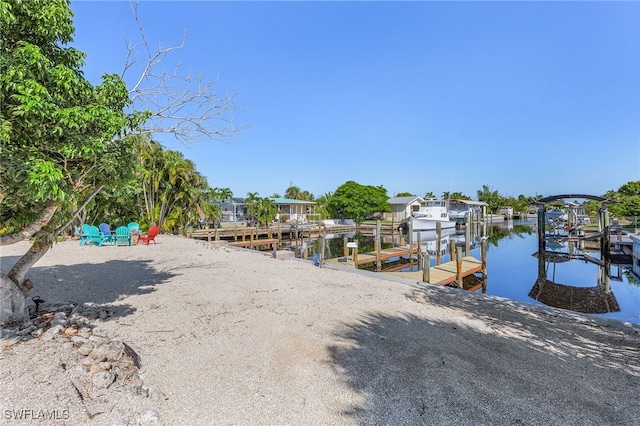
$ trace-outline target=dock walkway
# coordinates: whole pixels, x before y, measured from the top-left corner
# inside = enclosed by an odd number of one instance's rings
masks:
[[[455,260],[430,267],[429,272],[429,284],[446,285],[457,281],[458,277],[458,270],[457,263]],[[483,266],[481,261],[471,256],[464,256],[462,260],[460,273],[462,278],[466,277],[475,273],[482,271]],[[411,272],[389,272],[389,274],[400,277],[416,281],[423,281],[424,272],[420,270]]]
[[[375,251],[363,253],[358,253],[355,262],[356,265],[362,265],[370,263],[374,263],[378,261],[382,262],[387,261],[391,259],[399,258],[404,256],[408,256],[412,253],[409,248],[401,247],[391,247],[393,248],[381,249],[379,252],[379,254]],[[413,247],[413,254],[418,254],[417,247]]]

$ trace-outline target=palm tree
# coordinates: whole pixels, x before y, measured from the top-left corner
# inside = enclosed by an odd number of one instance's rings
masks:
[[[175,232],[189,223],[197,220],[199,212],[202,211],[201,203],[203,199],[203,192],[208,192],[209,187],[205,178],[197,171],[193,162],[185,158],[180,152],[163,150],[157,142],[152,142],[142,147],[139,173],[142,183],[146,217],[147,222],[156,224],[168,232]]]
[[[287,188],[284,194],[284,197],[290,199],[299,199],[301,192],[300,188],[294,185],[291,185],[291,186]]]
[[[247,215],[249,216],[248,225],[253,219],[257,220],[258,215],[259,211],[259,202],[260,198],[258,192],[248,192],[245,201],[245,206],[247,210]]]
[[[313,201],[314,197],[309,191],[303,191],[298,187],[292,184],[285,192],[284,197],[290,199]]]
[[[257,203],[257,216],[258,220],[266,226],[273,221],[277,213],[276,204],[269,198],[260,198]]]
[[[320,215],[320,219],[329,219],[330,216],[327,210],[327,206],[330,199],[333,195],[333,192],[328,192],[318,197],[315,201],[317,203],[316,207],[315,212]]]
[[[228,188],[214,188],[213,193],[214,191],[215,197],[215,198],[223,202],[229,200],[233,198],[233,193],[230,188],[226,187]]]

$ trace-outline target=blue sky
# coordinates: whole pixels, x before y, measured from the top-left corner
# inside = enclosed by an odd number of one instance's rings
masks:
[[[185,69],[215,80],[218,93],[237,92],[234,122],[248,126],[228,143],[203,140],[187,147],[165,136],[158,138],[166,147],[182,151],[214,187],[229,187],[236,196],[282,194],[291,183],[317,196],[332,191],[350,179],[364,185],[382,185],[391,196],[399,192],[424,193],[460,192],[474,198],[484,184],[506,196],[581,193],[600,195],[627,182],[640,180],[640,2],[294,2],[140,1],[137,11],[149,44],[169,46],[179,45],[186,30],[186,44],[165,61],[169,71],[177,61]],[[97,84],[103,72],[121,73],[125,62],[125,39],[136,41],[139,37],[128,1],[72,1],[76,31],[73,46],[87,53],[85,75]]]

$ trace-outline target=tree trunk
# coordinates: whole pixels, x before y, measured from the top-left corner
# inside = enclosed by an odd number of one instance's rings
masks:
[[[20,258],[7,275],[0,275],[0,324],[5,322],[10,319],[14,319],[22,321],[28,319],[28,313],[26,309],[26,298],[31,292],[34,286],[32,282],[25,278],[27,273],[34,264],[44,256],[51,246],[47,243],[37,238],[27,253]]]
[[[26,300],[26,296],[23,294],[15,283],[5,275],[0,275],[0,325],[11,319],[14,319],[22,321],[27,319]]]
[[[38,219],[21,231],[13,234],[0,236],[0,246],[13,244],[25,240],[29,238],[48,224],[56,211],[58,206],[56,202],[50,201]]]

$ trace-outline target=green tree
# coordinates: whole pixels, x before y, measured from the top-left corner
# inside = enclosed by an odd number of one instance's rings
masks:
[[[214,189],[208,188],[202,192],[198,206],[199,221],[213,222],[220,221],[222,214],[222,210],[221,206],[219,202],[218,195]]]
[[[25,318],[25,298],[34,286],[26,277],[27,272],[48,250],[58,234],[70,226],[75,218],[87,213],[89,204],[97,205],[95,198],[105,188],[114,196],[122,196],[134,173],[137,140],[130,135],[154,132],[168,132],[182,140],[205,135],[213,139],[225,139],[240,129],[216,127],[218,122],[231,123],[224,115],[234,109],[232,98],[218,99],[211,84],[194,78],[156,71],[173,48],[162,49],[153,54],[143,34],[141,47],[147,54],[146,63],[130,49],[125,70],[135,70],[134,63],[138,59],[142,71],[134,86],[128,89],[120,76],[105,73],[100,84],[94,87],[82,74],[85,54],[67,45],[71,42],[74,30],[69,0],[11,1],[0,0],[0,67],[0,153],[2,160],[0,171],[0,246],[31,239],[33,247],[7,272],[0,275],[0,323],[12,316]],[[179,96],[157,96],[171,90]],[[197,112],[192,116],[182,114],[187,109]],[[155,110],[148,110],[142,105],[153,105]],[[151,208],[163,210],[162,203]]]
[[[454,192],[450,194],[449,193],[447,199],[458,200],[471,200],[471,198],[459,192]],[[443,198],[445,198],[444,195]]]
[[[259,193],[255,192],[248,192],[244,202],[248,217],[248,225],[251,226],[252,222],[258,221],[259,207],[259,202],[260,198]]]
[[[617,192],[622,196],[625,197],[640,196],[640,181],[630,181],[620,187]]]
[[[333,195],[333,192],[328,192],[324,194],[315,199],[316,205],[315,213],[319,215],[319,219],[327,219],[331,218],[330,214],[329,214],[327,206],[329,201]]]
[[[624,216],[631,217],[640,216],[640,181],[631,181],[624,184],[616,191],[609,191],[603,196],[616,202],[611,204],[607,207],[611,213],[616,216]]]
[[[481,201],[487,203],[489,213],[498,213],[499,209],[505,206],[501,197],[497,190],[492,190],[488,185],[483,185],[481,190],[477,190],[478,201]]]
[[[214,190],[213,190],[215,198],[223,202],[229,200],[233,199],[233,193],[231,189],[227,187],[223,188],[214,188]]]
[[[291,185],[290,187],[286,189],[284,196],[285,198],[292,199],[309,201],[313,201],[314,197],[311,193],[305,190],[304,191],[295,185]]]
[[[259,222],[266,226],[275,219],[277,212],[276,205],[270,198],[264,197],[266,198],[258,198],[254,205],[255,210],[255,214]]]
[[[514,213],[527,213],[532,203],[531,197],[527,197],[521,194],[517,198],[512,200],[510,204],[514,209]]]
[[[327,206],[327,210],[331,217],[342,219],[353,219],[356,223],[360,223],[371,217],[376,213],[390,212],[391,211],[388,201],[387,191],[381,186],[365,186],[352,181],[347,181],[337,189],[328,201]]]
[[[432,200],[436,199],[436,198],[433,192],[430,191],[430,192],[425,193],[423,198],[426,200]]]
[[[206,179],[197,171],[193,162],[184,158],[183,154],[177,151],[165,150],[156,142],[153,141],[141,147],[140,157],[140,179],[143,189],[146,220],[148,224],[157,224],[163,231],[174,233],[181,231],[186,226],[197,221],[202,211],[202,204],[207,202],[206,195],[209,189]]]
[[[34,286],[26,277],[28,270],[48,251],[56,235],[68,226],[74,216],[87,205],[104,186],[122,182],[133,172],[132,141],[121,134],[137,126],[140,115],[126,115],[123,110],[129,103],[127,88],[119,76],[105,74],[100,85],[94,86],[85,79],[81,71],[85,54],[64,45],[73,40],[72,14],[67,0],[51,0],[35,2],[23,1],[0,2],[0,26],[3,30],[0,45],[0,78],[0,154],[2,158],[0,193],[0,216],[3,227],[0,231],[0,246],[32,238],[32,247],[6,275],[2,273],[0,286],[0,322],[13,315],[20,318],[25,317],[24,300]]]
[[[410,197],[415,196],[412,193],[408,192],[401,192],[394,195],[397,197]]]

